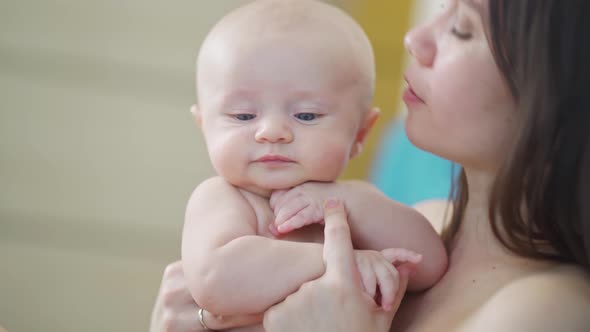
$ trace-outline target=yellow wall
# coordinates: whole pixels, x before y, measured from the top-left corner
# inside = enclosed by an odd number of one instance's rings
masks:
[[[382,112],[380,118],[376,124],[361,155],[351,162],[342,178],[366,178],[369,171],[383,131],[392,120],[399,109],[399,103],[402,79],[402,68],[405,51],[403,45],[403,38],[411,19],[411,14],[412,1],[406,0],[360,0],[350,2],[349,11],[365,30],[372,42],[375,52],[377,71],[377,77],[375,105],[380,107]]]

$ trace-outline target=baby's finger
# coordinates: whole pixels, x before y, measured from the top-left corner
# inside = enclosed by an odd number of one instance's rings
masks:
[[[275,211],[275,225],[278,227],[286,221],[299,213],[304,209],[309,206],[309,203],[305,201],[302,197],[296,197],[290,201],[278,207]]]
[[[399,267],[398,270],[399,279],[397,292],[395,296],[394,302],[392,306],[392,311],[397,311],[406,292],[410,276],[413,268],[411,263],[406,263]]]
[[[390,311],[394,302],[398,287],[399,281],[399,275],[397,270],[388,262],[384,260],[380,260],[373,263],[373,268],[377,277],[377,283],[378,283],[381,295],[381,307],[386,311]]]
[[[302,210],[288,220],[278,226],[278,231],[284,234],[311,224],[316,223],[312,215],[312,209],[308,206]]]
[[[357,261],[357,267],[360,273],[364,289],[370,297],[374,299],[376,294],[377,284],[377,278],[374,271],[372,266],[369,264],[361,263]]]
[[[261,314],[240,315],[228,316],[224,316],[214,315],[204,310],[203,313],[203,320],[208,327],[213,330],[223,330],[235,328],[249,325],[262,322],[263,315]],[[198,315],[192,315],[197,317],[197,324],[192,326],[193,328],[196,326],[202,326],[198,320]]]
[[[277,196],[273,201],[271,205],[271,208],[276,211],[276,210],[281,209],[282,206],[288,202],[299,196],[301,196],[301,190],[297,188],[299,187],[295,187],[288,190],[279,191],[277,192]],[[272,195],[271,198],[272,200]]]
[[[419,254],[407,249],[399,248],[391,248],[380,251],[381,253],[386,260],[395,265],[399,265],[401,263],[409,262],[415,264],[419,264],[422,260],[422,255]]]
[[[276,190],[272,192],[269,202],[270,207],[274,210],[277,205],[277,203],[285,194],[289,192],[289,190]]]
[[[304,226],[305,222],[303,217],[299,214],[297,214],[277,227],[277,231],[281,234],[286,234],[291,232]]]

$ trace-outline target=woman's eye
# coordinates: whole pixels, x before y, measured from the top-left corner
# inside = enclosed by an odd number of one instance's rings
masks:
[[[249,121],[255,118],[256,116],[253,114],[236,114],[235,113],[234,118],[240,121]]]
[[[313,113],[299,113],[295,115],[296,118],[302,121],[303,121],[307,122],[312,121],[318,118],[318,115]]]
[[[451,32],[451,33],[459,39],[462,40],[468,40],[472,38],[472,34],[469,32],[463,32],[459,30],[455,27],[452,27]]]

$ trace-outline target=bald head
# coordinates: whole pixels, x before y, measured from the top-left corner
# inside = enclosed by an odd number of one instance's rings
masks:
[[[339,70],[348,72],[351,80],[362,86],[366,100],[371,104],[374,89],[375,67],[372,47],[362,28],[347,14],[334,6],[314,0],[257,0],[235,10],[220,20],[208,34],[200,50],[197,62],[197,84],[200,88],[207,80],[209,69],[217,65],[230,65],[232,61],[231,57],[244,55],[266,43],[281,41],[290,45],[299,45],[315,48],[317,56],[330,57]]]
[[[351,17],[341,10],[331,5],[315,0],[256,0],[231,12],[220,20],[210,32],[209,38],[218,34],[236,29],[260,37],[288,32],[306,27],[322,27],[327,30],[331,26],[334,32],[347,34],[353,38],[358,38],[358,42],[369,43],[361,28]]]

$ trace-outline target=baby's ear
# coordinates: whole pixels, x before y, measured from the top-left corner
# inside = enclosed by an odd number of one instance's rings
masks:
[[[356,136],[354,144],[351,150],[350,158],[354,158],[356,156],[361,153],[363,147],[367,137],[374,125],[379,116],[380,112],[379,108],[375,107],[368,111],[366,113],[362,121],[361,127],[359,129]]]
[[[197,105],[195,104],[193,104],[190,109],[191,114],[194,116],[195,122],[198,127],[200,127],[202,122],[201,114],[199,109]]]

